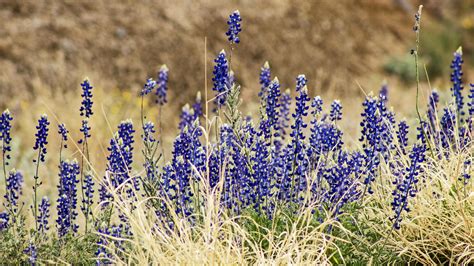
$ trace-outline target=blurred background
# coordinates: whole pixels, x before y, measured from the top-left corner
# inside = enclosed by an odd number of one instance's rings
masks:
[[[205,88],[205,66],[207,62],[208,85],[210,85],[214,58],[221,49],[229,49],[225,34],[227,17],[234,9],[239,9],[243,19],[241,41],[232,56],[232,63],[238,83],[242,85],[243,110],[249,113],[256,112],[259,70],[265,61],[269,61],[273,75],[278,76],[284,88],[294,88],[296,75],[304,73],[309,80],[310,97],[321,93],[327,104],[334,98],[340,98],[344,106],[344,128],[355,134],[344,134],[348,140],[357,139],[359,117],[364,93],[376,92],[385,81],[389,84],[390,102],[400,116],[414,116],[414,67],[410,49],[414,47],[414,34],[412,30],[415,12],[419,4],[425,5],[422,23],[421,63],[426,64],[432,87],[439,88],[446,101],[449,95],[450,62],[454,51],[462,44],[465,63],[465,80],[474,81],[472,67],[474,60],[474,0],[431,0],[421,1],[399,0],[334,0],[223,1],[145,0],[139,1],[117,0],[104,1],[0,0],[0,108],[10,108],[14,116],[15,167],[26,169],[31,163],[33,139],[35,123],[41,113],[47,113],[53,122],[51,133],[54,137],[50,142],[52,164],[57,164],[56,152],[59,146],[55,132],[57,121],[65,122],[74,138],[79,136],[80,82],[88,76],[94,87],[95,115],[92,122],[92,141],[96,143],[92,159],[99,171],[105,167],[104,157],[111,133],[119,121],[130,117],[137,121],[139,116],[139,100],[137,95],[148,77],[155,77],[161,64],[166,64],[170,70],[169,103],[164,109],[165,144],[170,145],[177,130],[177,117],[182,106]],[[150,119],[156,121],[157,109],[151,101],[147,106]],[[429,86],[422,70],[423,95],[427,94]],[[72,148],[70,157],[80,157]]]

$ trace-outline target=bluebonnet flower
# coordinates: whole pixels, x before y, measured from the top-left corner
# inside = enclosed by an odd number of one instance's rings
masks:
[[[330,116],[330,120],[335,122],[341,120],[342,118],[342,106],[339,100],[334,100],[332,104],[331,103]]]
[[[9,225],[10,215],[5,211],[1,212],[0,213],[0,232],[1,232],[7,229]]]
[[[108,247],[107,247],[109,243],[108,238],[109,234],[110,236],[110,231],[108,227],[104,226],[99,226],[98,230],[99,236],[99,240],[97,241],[97,245],[98,249],[95,253],[96,259],[96,265],[103,265],[110,264],[112,259],[112,255]]]
[[[180,120],[178,125],[178,129],[181,131],[185,129],[183,128],[190,127],[195,120],[196,118],[195,114],[193,109],[190,108],[188,104],[184,105],[186,106],[183,106],[181,115],[180,116]]]
[[[151,78],[148,78],[146,82],[143,87],[143,88],[140,93],[140,96],[144,96],[147,95],[152,92],[157,84],[157,82]]]
[[[311,112],[311,114],[313,117],[318,115],[322,113],[323,103],[323,101],[320,96],[315,96],[312,101],[311,104],[311,108],[313,108]]]
[[[351,177],[355,167],[358,167],[358,153],[351,156],[348,153],[340,151],[337,160],[337,164],[324,171],[323,175],[329,186],[324,196],[324,198],[327,202],[331,211],[331,216],[336,219],[342,213],[342,209],[344,205],[358,199],[360,193],[358,189],[359,185],[356,178]]]
[[[463,181],[464,185],[467,185],[469,181],[471,178],[471,167],[472,163],[471,159],[468,159],[464,161],[463,166],[463,171],[462,178],[460,178],[460,181]]]
[[[271,82],[271,72],[270,67],[268,62],[265,62],[262,68],[261,69],[260,75],[260,79],[259,83],[261,84],[261,89],[258,95],[260,98],[265,99],[266,97],[267,88],[270,84]]]
[[[409,126],[408,126],[406,121],[404,120],[402,120],[398,125],[397,137],[399,146],[401,154],[406,155],[406,149],[408,145],[408,130]]]
[[[440,135],[441,145],[445,150],[447,153],[451,146],[455,144],[455,136],[456,114],[454,111],[447,107],[446,106],[443,110],[443,115],[440,121]]]
[[[82,138],[77,142],[80,144],[84,143],[87,139],[91,137],[91,136],[90,132],[91,128],[89,125],[89,120],[86,119],[82,120],[82,126],[79,131],[83,133],[83,138]]]
[[[90,212],[89,213],[85,215],[87,216],[92,215],[92,210],[89,208],[91,207],[93,203],[94,191],[94,183],[91,174],[86,174],[84,177],[83,189],[84,193],[84,197],[82,201],[84,205],[80,207],[84,213]]]
[[[470,102],[468,103],[469,109],[469,116],[474,116],[474,85],[472,82],[470,85],[470,93],[468,97],[470,98]]]
[[[58,124],[58,135],[59,133],[61,137],[61,141],[62,143],[64,148],[68,148],[67,147],[68,136],[67,135],[69,132],[66,127],[64,123],[60,123],[62,124]]]
[[[464,108],[464,103],[462,93],[463,88],[462,77],[463,74],[462,69],[463,60],[462,57],[462,50],[460,47],[454,54],[454,58],[452,62],[451,67],[452,71],[451,76],[452,88],[451,86],[452,95],[455,101],[457,113],[458,113],[460,117],[464,115],[463,106]]]
[[[9,110],[5,110],[0,116],[0,142],[2,149],[3,159],[6,166],[10,163],[8,161],[10,158],[9,152],[11,152],[11,122],[13,118]]]
[[[259,136],[253,149],[254,155],[251,160],[253,161],[253,172],[254,170],[253,178],[256,185],[256,197],[255,208],[257,212],[262,210],[266,210],[267,205],[264,203],[267,199],[270,193],[271,186],[270,181],[271,183],[270,176],[271,172],[269,169],[269,153],[264,136]]]
[[[296,106],[295,111],[292,115],[294,119],[294,123],[291,127],[292,131],[290,134],[291,142],[287,148],[287,160],[285,172],[283,179],[280,185],[280,192],[282,195],[286,195],[287,199],[297,200],[297,194],[301,191],[305,189],[306,183],[306,177],[304,176],[308,167],[308,161],[305,155],[305,146],[304,142],[305,136],[303,132],[307,125],[304,120],[308,113],[309,108],[308,104],[310,100],[308,96],[307,88],[305,85],[307,81],[304,75],[299,75],[297,79],[297,90],[300,94],[296,98]],[[301,84],[305,84],[302,88],[298,88]],[[292,191],[288,191],[288,189],[292,189]]]
[[[83,99],[82,100],[80,110],[80,114],[81,116],[85,116],[85,118],[89,118],[93,115],[92,108],[93,103],[92,98],[92,91],[93,87],[91,86],[90,81],[86,78],[81,85],[82,89],[82,93],[81,95]]]
[[[189,149],[185,146],[190,145],[186,141],[183,134],[176,139],[174,146],[172,163],[173,169],[172,179],[176,181],[176,193],[177,193],[175,210],[177,215],[182,215],[182,217],[187,217],[191,215],[193,210],[191,206],[192,198],[193,195],[191,191],[190,182],[191,169],[188,160],[184,157],[188,154],[182,152],[189,152]],[[180,149],[182,146],[182,150]]]
[[[379,99],[383,101],[387,101],[388,99],[388,86],[387,84],[383,84],[380,90],[379,95]]]
[[[377,99],[371,96],[367,96],[363,104],[364,110],[362,114],[363,120],[360,124],[362,128],[362,135],[359,140],[363,143],[362,146],[364,153],[366,161],[366,165],[367,175],[364,181],[368,192],[372,194],[371,184],[375,179],[375,177],[380,160],[379,155],[382,150],[383,152],[381,130],[382,132],[381,126],[382,120],[379,115],[379,110],[378,106]]]
[[[415,144],[410,155],[410,166],[406,170],[405,176],[402,182],[398,184],[392,194],[394,197],[392,204],[392,209],[394,212],[394,216],[390,218],[394,223],[393,225],[395,229],[400,229],[400,224],[402,219],[400,214],[404,211],[409,212],[408,201],[410,197],[412,198],[416,196],[417,190],[416,185],[419,181],[419,176],[422,171],[421,165],[425,160],[425,155],[426,149],[425,145],[421,144]]]
[[[131,178],[130,174],[133,161],[133,146],[134,140],[132,135],[136,132],[133,128],[133,124],[131,120],[121,121],[118,127],[118,130],[114,136],[110,141],[110,146],[108,147],[109,155],[107,158],[107,171],[110,177],[110,184],[114,190],[125,182],[130,182]],[[102,206],[104,207],[108,205],[106,201],[111,199],[112,197],[105,186],[101,185],[99,192],[101,202],[105,202]],[[134,193],[132,188],[127,188],[126,191],[129,197],[133,197]],[[139,189],[137,181],[134,177],[132,181],[135,191]]]
[[[311,129],[310,144],[311,149],[317,156],[331,152],[335,152],[339,151],[342,147],[343,143],[342,138],[342,132],[337,126],[332,123],[324,122],[316,122]],[[311,160],[314,160],[320,157],[316,157]],[[316,161],[313,162],[316,163]]]
[[[37,219],[38,227],[38,233],[42,234],[44,235],[49,229],[49,224],[48,220],[50,216],[50,212],[49,210],[50,204],[49,200],[46,196],[44,197],[43,197],[40,204],[39,205],[39,213],[36,219]]]
[[[45,160],[45,155],[47,152],[46,145],[48,144],[47,140],[48,134],[48,127],[50,123],[47,118],[47,115],[43,114],[38,121],[38,125],[36,127],[37,131],[36,135],[35,133],[36,139],[35,144],[33,148],[39,151],[39,161],[44,162]],[[35,163],[38,160],[34,160]]]
[[[238,35],[241,31],[241,22],[242,20],[240,14],[238,10],[235,10],[229,17],[229,19],[227,23],[229,27],[227,33],[226,31],[226,36],[227,36],[230,43],[233,44],[238,44],[240,41]]]
[[[157,83],[156,90],[155,95],[156,93],[156,103],[160,105],[161,106],[167,103],[167,95],[168,83],[169,75],[168,73],[169,71],[166,65],[162,65],[158,73]]]
[[[98,230],[99,234],[99,239],[97,243],[98,248],[95,253],[96,257],[96,265],[105,265],[112,264],[113,255],[111,252],[112,246],[108,246],[113,244],[115,251],[114,249],[115,254],[119,256],[123,253],[124,249],[123,244],[122,235],[124,232],[124,228],[122,224],[118,225],[113,225],[109,227],[105,226],[106,225],[99,226]]]
[[[439,99],[439,95],[436,89],[434,89],[431,93],[429,97],[427,109],[428,131],[428,132],[434,139],[435,149],[436,149],[440,148],[438,147],[440,142],[440,136],[438,128],[438,119],[437,115]]]
[[[298,77],[296,79],[297,84],[296,85],[296,91],[299,92],[302,88],[306,86],[307,82],[307,80],[305,76],[306,75],[300,74],[302,75],[298,75]]]
[[[379,133],[381,141],[379,147],[379,152],[381,153],[382,157],[386,161],[388,161],[390,156],[390,150],[395,148],[393,141],[394,136],[393,133],[395,130],[396,124],[395,119],[395,115],[393,111],[389,111],[387,107],[388,101],[387,94],[382,91],[384,88],[382,86],[377,103],[378,113],[380,119],[379,129],[380,133]]]
[[[196,119],[200,118],[203,114],[203,108],[201,100],[201,95],[199,91],[196,96],[196,98],[194,104],[192,106],[193,112],[194,110],[194,115],[195,119]]]
[[[33,266],[36,265],[37,257],[37,249],[36,245],[32,242],[30,242],[27,248],[23,250],[23,253],[27,255],[28,255],[28,260],[29,264]]]
[[[70,232],[77,232],[78,226],[75,222],[77,215],[76,207],[77,205],[77,183],[79,183],[78,176],[80,172],[79,165],[76,160],[71,162],[67,161],[61,161],[60,166],[58,192],[58,203],[57,207],[58,213],[58,219],[56,220],[58,229],[58,233],[59,237],[63,237]]]
[[[146,142],[152,143],[156,141],[152,134],[156,133],[154,123],[150,121],[149,121],[145,123],[143,127],[143,132],[144,132],[142,136],[143,141]]]
[[[288,88],[286,91],[281,94],[280,101],[280,107],[279,111],[280,115],[279,124],[280,134],[284,140],[285,134],[286,136],[286,131],[289,127],[290,115],[291,100],[292,100],[291,96],[290,91]]]
[[[226,51],[222,50],[214,61],[215,63],[213,74],[214,75],[213,79],[213,90],[217,93],[216,97],[215,102],[218,108],[225,104],[227,98],[228,90],[230,89],[229,70],[228,62],[226,56],[225,52]]]
[[[11,170],[8,175],[7,179],[6,180],[6,189],[7,189],[6,193],[4,197],[6,199],[6,203],[5,206],[9,212],[9,213],[13,215],[13,223],[15,218],[15,217],[18,213],[18,201],[19,197],[22,193],[23,180],[23,176],[21,172],[15,170]]]
[[[437,132],[436,131],[437,117],[436,112],[437,114],[437,106],[439,102],[439,95],[437,91],[438,90],[433,90],[430,95],[429,97],[429,101],[427,110],[427,114],[430,125],[430,129],[431,133]]]
[[[266,104],[265,108],[268,121],[268,127],[273,128],[275,133],[279,132],[278,131],[278,121],[280,116],[279,111],[280,106],[279,99],[281,95],[280,89],[280,85],[278,79],[279,78],[274,77],[276,78],[272,81],[267,89],[268,93],[267,92]]]

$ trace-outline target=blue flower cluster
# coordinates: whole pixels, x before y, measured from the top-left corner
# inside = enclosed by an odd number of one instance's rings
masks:
[[[93,97],[92,92],[93,87],[91,86],[90,82],[87,78],[81,83],[82,91],[82,95],[81,93],[82,100],[80,110],[80,115],[85,117],[86,118],[90,118],[93,114],[92,107],[93,103],[92,98]]]
[[[2,154],[4,162],[7,166],[9,164],[8,161],[10,159],[11,145],[12,138],[11,137],[11,122],[13,118],[9,110],[5,110],[0,116],[0,142],[2,150]]]
[[[228,62],[226,56],[225,50],[222,50],[214,61],[215,63],[213,74],[214,76],[212,80],[213,82],[213,90],[217,93],[216,96],[215,101],[217,108],[221,107],[225,104],[227,97],[228,91],[230,88],[230,78],[229,71],[230,73]]]
[[[19,206],[18,201],[21,194],[22,194],[23,176],[21,172],[15,170],[11,170],[8,175],[6,182],[6,193],[4,197],[6,201],[5,207],[8,211],[13,217],[13,223],[15,220],[15,218],[18,214],[19,210]]]
[[[370,94],[363,101],[360,128],[360,148],[345,144],[340,122],[343,117],[341,101],[335,100],[326,109],[320,96],[311,97],[306,75],[297,76],[295,89],[281,92],[282,85],[276,77],[271,81],[270,65],[266,62],[260,72],[260,115],[255,120],[250,116],[242,116],[235,101],[240,88],[236,82],[225,53],[221,51],[215,60],[213,83],[217,108],[226,116],[211,121],[205,113],[199,92],[194,103],[183,107],[170,158],[165,160],[156,145],[161,144],[155,134],[163,132],[160,125],[156,130],[153,121],[145,121],[145,115],[142,107],[142,136],[145,171],[134,169],[135,130],[131,120],[122,121],[109,143],[106,170],[99,188],[100,217],[94,217],[94,227],[99,233],[96,256],[98,265],[108,263],[115,256],[124,256],[126,243],[123,238],[132,237],[130,222],[122,208],[115,213],[110,202],[130,203],[130,212],[135,212],[138,199],[143,196],[151,199],[147,205],[156,216],[157,227],[152,230],[175,230],[177,218],[195,225],[200,222],[199,218],[209,199],[202,195],[210,195],[219,200],[219,212],[229,216],[244,214],[249,211],[270,220],[283,211],[297,215],[301,207],[311,208],[316,222],[326,218],[338,220],[350,204],[359,204],[367,194],[388,186],[382,175],[393,176],[392,220],[394,229],[400,229],[404,215],[410,211],[413,197],[428,184],[425,169],[442,157],[450,161],[453,155],[462,152],[471,155],[472,148],[474,104],[474,84],[470,85],[469,100],[466,113],[462,92],[462,53],[458,50],[452,64],[452,95],[454,103],[439,110],[440,96],[436,90],[430,93],[426,115],[416,126],[416,142],[410,146],[408,121],[395,119],[395,113],[389,108],[388,85],[383,85],[377,97]],[[91,169],[75,161],[63,160],[60,154],[56,228],[60,241],[68,241],[66,236],[78,234],[78,182],[82,193],[82,211],[85,217],[86,230],[92,216],[95,186]],[[23,177],[19,171],[7,169],[11,148],[11,126],[12,116],[7,109],[0,117],[0,142],[2,146],[2,164],[5,175],[5,211],[0,212],[0,231],[8,230],[22,212],[19,202],[22,191]],[[38,122],[34,148],[37,152],[33,210],[36,227],[35,236],[46,236],[49,230],[50,200],[44,196],[37,205],[38,169],[47,152],[49,120],[43,114]],[[82,159],[89,159],[87,140],[90,136],[89,120],[92,114],[92,87],[87,79],[82,84],[81,129]],[[168,69],[163,65],[158,75],[158,81],[148,80],[141,92],[142,101],[155,89],[160,109],[167,101]],[[228,36],[232,44],[239,42],[240,16],[237,11],[230,16]],[[468,156],[463,162],[459,177],[466,191],[472,179],[472,158]],[[36,243],[31,243],[24,251],[32,264],[36,262]],[[64,124],[58,124],[58,132],[64,149],[68,140],[68,131]],[[139,173],[145,173],[147,178],[142,178]]]
[[[76,160],[71,162],[67,161],[61,161],[60,166],[60,170],[59,175],[60,181],[58,187],[58,203],[57,207],[58,213],[57,224],[59,237],[63,237],[71,232],[77,232],[78,226],[75,222],[77,215],[78,214],[76,210],[77,202],[77,183],[79,183],[78,176],[80,172],[79,165]]]
[[[156,103],[161,106],[167,103],[167,99],[168,79],[168,69],[166,65],[162,65],[158,73],[158,76],[156,90],[155,95],[156,93]]]
[[[241,20],[240,12],[236,9],[229,17],[229,19],[227,23],[229,27],[227,33],[226,31],[226,36],[228,36],[228,39],[231,44],[236,43],[234,44],[238,44],[240,41],[238,35],[241,31],[241,24],[242,18]]]
[[[48,135],[49,128],[47,127],[51,124],[48,120],[47,115],[43,114],[38,121],[38,125],[36,126],[37,132],[35,135],[36,139],[35,144],[33,148],[34,150],[38,150],[38,160],[35,159],[34,162],[39,162],[37,161],[44,162],[45,160],[45,156],[47,152],[47,148],[46,147],[48,143],[47,139]]]
[[[43,235],[49,230],[49,222],[48,220],[50,216],[50,204],[49,200],[46,196],[44,197],[43,197],[39,205],[39,213],[37,217],[36,218],[38,225],[38,233],[39,233]]]
[[[58,125],[58,135],[59,133],[61,137],[61,141],[64,148],[67,148],[68,134],[69,132],[66,127],[64,123],[62,123]],[[81,130],[82,132],[82,129]]]
[[[453,97],[455,101],[457,111],[460,116],[464,116],[464,109],[463,111],[464,102],[462,93],[463,87],[462,77],[463,73],[462,68],[463,61],[462,56],[462,52],[461,48],[459,49],[454,54],[454,58],[451,64],[451,68],[453,72],[451,74],[451,79],[452,85],[451,89]]]

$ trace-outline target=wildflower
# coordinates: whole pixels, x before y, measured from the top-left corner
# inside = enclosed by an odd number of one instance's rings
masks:
[[[338,121],[342,119],[342,106],[339,100],[334,100],[332,104],[331,105],[330,116],[330,120],[335,122]]]
[[[190,108],[188,104],[187,103],[184,107],[183,105],[181,116],[180,114],[180,119],[179,123],[178,128],[180,131],[184,130],[185,127],[190,127],[195,120],[196,117],[193,109]]]
[[[454,54],[454,58],[451,65],[452,72],[451,75],[451,79],[452,85],[451,89],[452,95],[455,101],[457,113],[461,116],[465,115],[464,114],[463,108],[464,104],[462,93],[463,88],[462,77],[463,74],[462,69],[463,60],[462,57],[462,51],[461,46]]]
[[[403,211],[410,212],[408,205],[408,201],[410,197],[412,198],[416,196],[417,190],[416,185],[419,181],[418,177],[422,171],[421,165],[425,160],[425,155],[426,149],[425,145],[415,144],[410,155],[410,166],[406,170],[405,176],[402,182],[398,184],[392,194],[394,197],[392,204],[392,209],[394,212],[394,216],[390,218],[394,223],[393,225],[395,229],[400,229],[400,224],[402,219],[401,214]]]
[[[440,133],[441,137],[441,146],[445,149],[446,153],[450,147],[455,144],[455,131],[456,119],[456,115],[454,111],[447,107],[446,106],[443,110],[443,115],[440,121],[440,125],[441,131]]]
[[[39,213],[36,219],[37,219],[38,227],[38,233],[43,234],[43,235],[49,230],[48,219],[50,216],[49,206],[50,207],[49,199],[45,196],[46,197],[43,197],[40,204],[39,205]]]
[[[92,179],[92,175],[87,173],[84,177],[83,187],[82,188],[84,192],[84,197],[82,201],[84,205],[82,207],[81,205],[81,210],[85,213],[86,213],[86,216],[92,215],[92,210],[89,208],[91,207],[93,203],[94,191],[94,183]]]
[[[95,253],[96,258],[96,265],[102,265],[109,264],[112,258],[112,255],[108,247],[107,247],[109,243],[108,238],[111,234],[109,228],[105,226],[99,226],[98,230],[99,236],[99,240],[97,241],[97,245],[98,249]]]
[[[379,99],[381,99],[381,101],[388,101],[388,86],[387,84],[383,84],[380,90],[379,95]]]
[[[3,159],[6,166],[10,163],[8,161],[10,158],[9,152],[11,152],[11,122],[13,118],[9,110],[5,110],[0,116],[0,142],[2,149]]]
[[[226,56],[225,52],[226,51],[222,50],[214,61],[215,63],[213,74],[214,75],[213,79],[213,90],[217,93],[216,97],[215,102],[218,108],[225,104],[227,98],[228,90],[230,89],[229,70],[228,62]]]
[[[76,160],[71,162],[67,161],[62,161],[60,164],[60,174],[59,172],[60,181],[58,187],[58,203],[57,207],[58,213],[58,219],[56,220],[57,224],[59,237],[63,237],[70,232],[77,232],[78,226],[75,222],[77,215],[76,207],[77,205],[77,190],[76,186],[79,181],[76,177],[80,174],[79,165]]]
[[[311,150],[315,152],[315,155],[319,155],[326,154],[330,152],[335,152],[341,149],[343,144],[342,139],[342,131],[335,125],[331,123],[317,121],[311,129],[310,144]]]
[[[19,197],[22,193],[23,177],[22,173],[15,170],[11,170],[8,175],[8,176],[6,180],[6,189],[7,189],[6,193],[4,197],[6,199],[6,203],[5,206],[9,212],[9,213],[13,215],[13,219],[14,221],[16,215],[17,215],[19,210],[18,207],[18,201]]]
[[[34,146],[34,150],[38,150],[38,158],[40,162],[44,162],[45,160],[45,155],[47,152],[46,145],[48,144],[47,140],[48,134],[48,127],[50,123],[47,118],[47,115],[43,114],[38,121],[38,126],[36,126],[37,132],[35,135],[36,137],[36,141]],[[34,160],[35,163],[38,160]]]
[[[67,147],[68,136],[67,135],[69,132],[66,127],[64,123],[60,123],[62,124],[58,124],[58,134],[60,134],[61,138],[61,143],[62,143],[64,148],[68,148]]]
[[[280,95],[281,97],[280,86],[280,85],[277,77],[270,84],[267,90],[268,91],[266,101],[266,113],[269,125],[269,127],[274,129],[276,133],[278,129],[278,121],[280,116],[279,111],[280,106],[279,99]]]
[[[169,71],[166,65],[162,65],[158,73],[157,83],[156,90],[155,95],[156,93],[156,103],[160,105],[161,106],[167,103],[167,97],[168,81],[169,75],[168,73]]]
[[[462,178],[458,178],[461,180],[459,181],[463,181],[464,185],[467,185],[469,181],[471,178],[471,169],[472,161],[469,159],[468,159],[464,161],[463,166],[463,171]]]
[[[299,86],[306,83],[306,78],[302,75],[297,76],[297,90],[300,94],[296,98],[296,106],[295,111],[292,115],[294,119],[294,123],[291,127],[292,131],[289,135],[292,139],[290,144],[288,145],[287,150],[285,173],[282,181],[280,185],[280,193],[281,193],[290,199],[297,200],[297,194],[304,189],[306,184],[304,175],[308,166],[308,162],[305,153],[305,146],[304,142],[305,136],[303,132],[307,125],[304,121],[304,119],[308,114],[309,105],[307,105],[310,100],[308,96],[307,87],[304,85],[301,89]],[[291,189],[294,191],[287,191],[287,189]]]
[[[279,123],[280,135],[284,138],[286,134],[286,130],[287,130],[289,126],[290,116],[290,110],[291,102],[292,98],[291,97],[290,90],[288,89],[280,95],[280,107],[279,111],[280,115]]]
[[[241,22],[242,20],[240,14],[238,10],[235,10],[229,17],[229,19],[227,23],[229,27],[227,33],[226,31],[226,36],[228,36],[228,39],[231,44],[238,44],[240,41],[238,35],[241,31]]]
[[[252,158],[253,163],[253,169],[254,173],[253,178],[256,184],[256,197],[255,208],[258,213],[261,209],[266,210],[266,206],[264,205],[264,201],[266,201],[266,197],[270,194],[270,181],[269,160],[270,159],[267,145],[264,136],[259,136],[253,149],[254,155]]]
[[[5,211],[1,212],[0,213],[0,232],[1,232],[7,229],[9,225],[10,215]]]
[[[362,135],[359,140],[364,143],[362,146],[366,160],[366,165],[367,175],[364,181],[368,192],[372,194],[371,184],[375,179],[377,168],[380,162],[379,153],[383,150],[382,146],[381,125],[381,119],[379,115],[379,109],[377,105],[377,99],[369,95],[365,100],[363,104],[364,110],[362,114],[363,120],[360,124],[362,128]]]
[[[143,127],[143,132],[144,132],[142,136],[144,142],[147,142],[152,143],[156,141],[153,135],[156,131],[155,132],[155,127],[153,122],[149,121],[145,123]]]
[[[27,248],[23,250],[23,253],[27,255],[28,255],[28,261],[32,266],[36,265],[37,257],[37,250],[36,245],[32,242],[30,242]]]
[[[305,76],[305,75],[302,74],[298,76],[296,80],[297,84],[296,85],[296,91],[299,92],[302,88],[306,86],[307,82],[307,80]]]
[[[439,143],[439,137],[437,133],[437,123],[438,125],[437,116],[437,106],[439,102],[439,95],[437,90],[436,89],[431,92],[429,99],[427,111],[427,115],[429,124],[429,133],[434,136],[435,143]]]
[[[337,219],[337,216],[341,214],[343,206],[358,199],[359,193],[357,179],[351,177],[355,167],[357,167],[358,154],[350,155],[347,153],[340,151],[337,160],[337,164],[325,171],[323,175],[329,186],[326,194],[324,198],[328,203],[333,217]]]
[[[88,138],[92,137],[91,136],[90,132],[91,128],[89,125],[89,120],[86,119],[82,120],[82,126],[79,131],[83,133],[83,138],[82,138],[77,142],[80,144],[84,143],[87,139]]]
[[[311,104],[311,108],[313,108],[313,110],[311,112],[312,115],[314,116],[318,115],[322,113],[323,101],[320,96],[315,96],[317,97],[314,97]]]
[[[81,85],[82,89],[82,93],[81,95],[83,99],[81,103],[80,111],[80,115],[86,117],[84,118],[89,118],[93,115],[92,108],[93,103],[92,98],[92,91],[93,87],[91,86],[90,81],[86,78]]]
[[[148,78],[143,88],[140,93],[140,96],[144,96],[149,94],[149,93],[153,91],[153,90],[157,84],[157,82],[151,78]]]
[[[400,150],[403,155],[406,155],[406,148],[408,145],[408,139],[407,134],[408,136],[408,130],[409,126],[408,126],[406,121],[404,120],[402,121],[400,121],[400,123],[398,125],[397,137]]]
[[[109,175],[112,189],[116,189],[125,182],[132,182],[135,190],[139,189],[137,181],[134,177],[132,181],[130,174],[131,170],[131,166],[133,162],[133,146],[134,140],[132,135],[136,132],[133,128],[133,124],[131,120],[121,121],[118,127],[118,130],[114,136],[110,141],[110,146],[108,147],[109,155],[107,158],[107,172]],[[105,202],[112,197],[105,186],[101,185],[99,192],[101,202]],[[133,197],[134,195],[133,189],[129,187],[126,191],[129,197]],[[103,208],[108,204],[102,204]]]
[[[193,103],[192,108],[194,112],[194,118],[196,119],[200,118],[203,114],[203,109],[201,99],[201,95],[199,91],[196,96],[196,98],[194,104]]]
[[[468,103],[469,109],[469,114],[472,118],[474,115],[474,85],[472,82],[470,85],[470,93],[468,97],[470,98],[470,102]]]
[[[260,79],[259,83],[261,84],[261,89],[258,95],[260,98],[265,99],[266,95],[267,87],[270,85],[271,81],[271,72],[270,67],[268,62],[265,62],[262,68],[261,69],[260,75]]]

